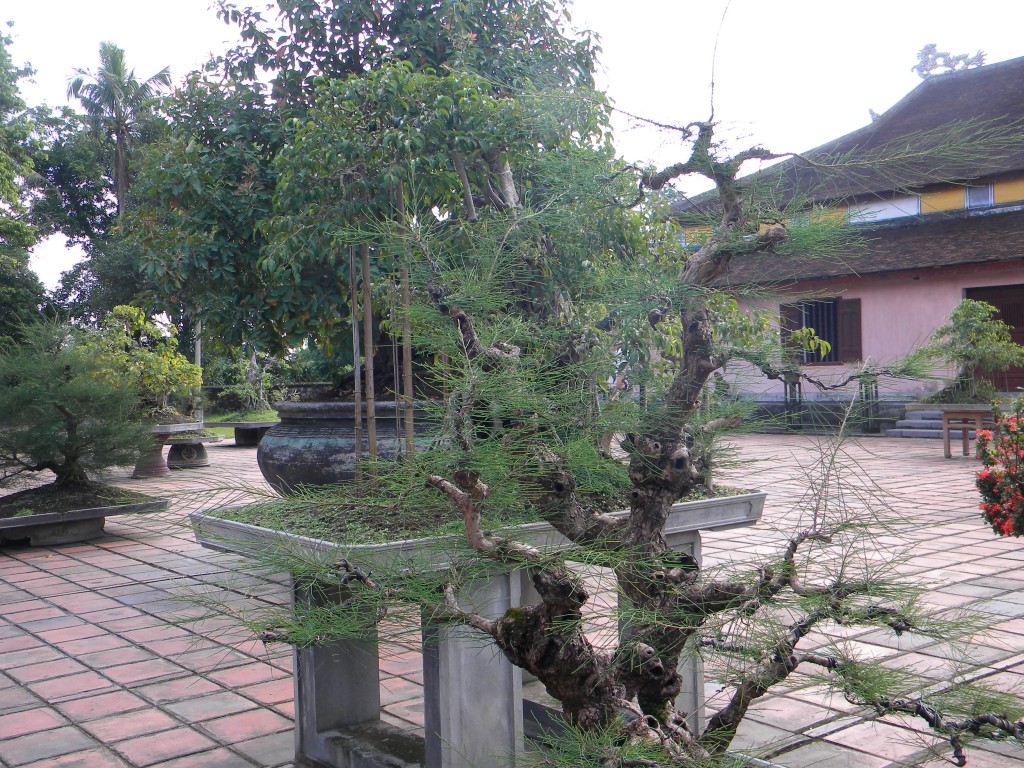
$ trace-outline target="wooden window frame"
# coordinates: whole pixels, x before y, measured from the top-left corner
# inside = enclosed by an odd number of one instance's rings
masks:
[[[782,305],[780,309],[780,319],[783,344],[793,331],[805,327],[805,314],[804,304],[814,302],[818,303],[833,302],[835,307],[835,318],[834,329],[815,329],[818,334],[832,345],[831,359],[823,360],[816,353],[806,353],[803,357],[803,364],[809,366],[835,366],[857,362],[863,359],[861,302],[859,298],[830,297]],[[821,336],[821,330],[830,331],[827,336]]]

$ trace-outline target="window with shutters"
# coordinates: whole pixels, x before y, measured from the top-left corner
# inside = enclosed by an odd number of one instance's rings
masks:
[[[834,364],[862,360],[860,299],[830,298],[802,301],[781,306],[781,328],[784,342],[793,331],[805,328],[813,328],[816,335],[830,344],[831,348],[824,357],[816,351],[801,350],[804,364]]]

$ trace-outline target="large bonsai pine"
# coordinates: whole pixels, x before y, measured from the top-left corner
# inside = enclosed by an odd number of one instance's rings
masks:
[[[959,760],[964,738],[998,730],[1020,736],[1024,727],[962,695],[930,696],[813,634],[852,625],[945,635],[949,627],[916,610],[859,537],[865,530],[838,501],[834,455],[777,555],[724,573],[705,573],[693,557],[670,550],[664,529],[674,502],[709,484],[712,432],[737,414],[707,406],[714,374],[737,358],[776,378],[800,377],[765,318],[737,311],[745,290],[721,288],[730,266],[743,260],[836,256],[852,231],[771,185],[754,186],[740,176],[747,162],[776,157],[759,146],[732,154],[718,142],[712,120],[677,128],[689,157],[661,171],[630,168],[616,160],[609,133],[607,101],[592,88],[593,50],[587,40],[563,40],[562,3],[534,0],[476,2],[476,13],[444,0],[429,9],[413,1],[373,4],[375,14],[302,14],[317,36],[293,31],[271,51],[257,43],[248,69],[275,61],[289,64],[279,95],[300,97],[306,111],[275,160],[274,215],[261,224],[268,241],[255,262],[271,283],[302,305],[288,312],[316,319],[319,294],[339,298],[359,256],[366,295],[387,302],[390,328],[405,320],[445,399],[436,409],[441,435],[431,450],[406,461],[367,465],[362,485],[284,500],[282,506],[315,507],[342,525],[358,513],[376,513],[393,532],[411,515],[458,521],[470,548],[443,572],[410,573],[407,562],[369,576],[348,563],[276,562],[298,575],[298,594],[321,594],[325,608],[272,617],[263,637],[299,644],[366,635],[393,603],[414,602],[430,621],[464,623],[492,640],[510,661],[537,677],[560,704],[574,744],[563,764],[602,766],[704,766],[721,762],[751,704],[799,668],[820,670],[849,698],[883,711],[917,714],[947,739]],[[695,174],[710,179],[718,192],[705,243],[686,250],[649,198],[678,176]],[[538,601],[493,619],[467,609],[458,596],[481,563],[531,573]],[[728,661],[729,700],[705,722],[677,708],[682,656],[698,652]],[[614,622],[628,628],[614,647],[597,647],[586,630],[593,597],[576,564],[601,566],[613,574],[621,605]],[[568,550],[548,552],[499,529],[503,520],[543,518],[571,543]],[[953,127],[946,138],[928,141],[935,164],[984,148],[973,133]],[[867,162],[898,175],[922,158],[919,145],[885,147]],[[605,384],[624,368],[637,397],[616,397]],[[850,160],[816,156],[799,162],[820,176]],[[405,35],[362,26],[415,20]],[[341,49],[328,59],[301,54],[321,54],[320,38]],[[332,606],[340,572],[350,598]],[[341,25],[361,22],[344,34],[323,27],[327,18]],[[368,39],[389,55],[364,59]],[[495,27],[466,28],[487,11]],[[570,63],[581,65],[553,69],[545,55]],[[331,274],[306,292],[304,279]],[[408,47],[430,33],[433,45]],[[447,54],[440,60],[422,61],[432,50]]]
[[[600,102],[538,91],[500,93],[472,73],[425,74],[394,66],[323,86],[316,111],[281,157],[280,218],[280,259],[333,209],[336,248],[372,245],[379,271],[397,276],[405,266],[416,286],[410,317],[422,355],[432,360],[447,397],[438,415],[443,437],[431,451],[399,465],[367,468],[374,481],[338,494],[329,505],[334,513],[390,507],[395,518],[448,503],[478,557],[530,572],[540,602],[492,619],[464,608],[456,596],[474,569],[452,568],[444,584],[412,589],[407,574],[347,575],[355,595],[331,615],[297,623],[277,617],[267,638],[299,643],[366,631],[366,621],[391,600],[418,600],[433,620],[465,623],[491,638],[509,660],[540,679],[578,735],[586,765],[708,765],[723,757],[753,702],[801,668],[817,668],[852,700],[885,711],[919,715],[949,740],[958,759],[967,735],[1024,728],[955,697],[922,699],[878,667],[836,648],[803,650],[821,628],[852,625],[944,636],[949,626],[920,613],[871,556],[850,510],[837,507],[835,455],[777,556],[723,575],[703,572],[693,557],[671,551],[664,532],[673,503],[709,483],[712,432],[737,414],[706,407],[714,374],[739,359],[773,377],[802,378],[764,320],[738,312],[735,298],[718,287],[733,261],[799,254],[822,256],[849,244],[850,228],[750,187],[738,175],[745,161],[774,157],[760,148],[724,155],[709,121],[681,129],[692,155],[661,172],[621,169],[598,144]],[[705,243],[687,253],[643,199],[681,174],[700,174],[717,185],[717,214]],[[732,696],[701,728],[677,706],[683,657],[698,652],[726,660]],[[611,568],[621,597],[617,621],[630,627],[616,648],[597,648],[586,633],[592,595],[574,562]],[[516,515],[542,517],[573,544],[565,553],[545,551],[492,528]],[[639,398],[602,398],[617,361],[626,363]],[[500,174],[480,159],[487,151],[519,161],[518,171]],[[328,575],[294,563],[291,570],[311,575],[310,588]],[[608,433],[620,435],[621,455],[606,450]],[[403,154],[416,141],[426,156],[414,161]],[[820,169],[840,163],[836,158],[815,158]],[[367,195],[364,204],[352,203],[353,188]],[[885,375],[867,367],[852,377]],[[907,375],[911,367],[891,366],[889,373]]]

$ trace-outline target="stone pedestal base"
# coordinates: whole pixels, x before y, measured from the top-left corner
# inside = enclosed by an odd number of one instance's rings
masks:
[[[203,443],[173,444],[169,448],[166,462],[169,469],[182,469],[206,467],[210,465],[208,454]]]
[[[522,757],[527,744],[524,734],[541,726],[549,729],[558,723],[556,703],[524,701],[524,672],[510,663],[487,636],[466,627],[422,621],[425,735],[422,740],[380,722],[379,648],[376,634],[295,651],[296,764],[341,768],[508,768]],[[346,547],[195,513],[191,516],[198,540],[208,548],[257,556],[269,548],[285,548],[345,559],[368,570],[385,558],[393,569],[396,557],[414,570],[447,568],[453,553],[440,538]],[[675,505],[663,532],[671,548],[701,562],[700,530],[751,526],[761,515],[765,494],[753,493],[735,497]],[[462,607],[493,619],[513,607],[538,602],[526,570],[507,572],[494,571],[464,586],[456,598]],[[676,704],[697,731],[703,726],[703,673],[698,653],[688,655],[680,667],[684,683]],[[522,539],[542,548],[564,548],[568,543],[546,524],[534,523],[516,528]],[[328,600],[332,603],[346,599],[344,590],[310,592],[293,588],[295,601]]]

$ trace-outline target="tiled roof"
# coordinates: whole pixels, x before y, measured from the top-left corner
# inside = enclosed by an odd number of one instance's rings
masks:
[[[725,285],[787,283],[797,280],[836,277],[990,262],[1020,261],[1024,266],[1024,213],[1018,205],[1009,213],[990,208],[989,215],[979,215],[974,212],[954,215],[936,214],[927,217],[893,221],[860,228],[867,242],[841,255],[818,258],[787,256],[777,253],[761,253],[734,258],[727,273],[720,282]]]

